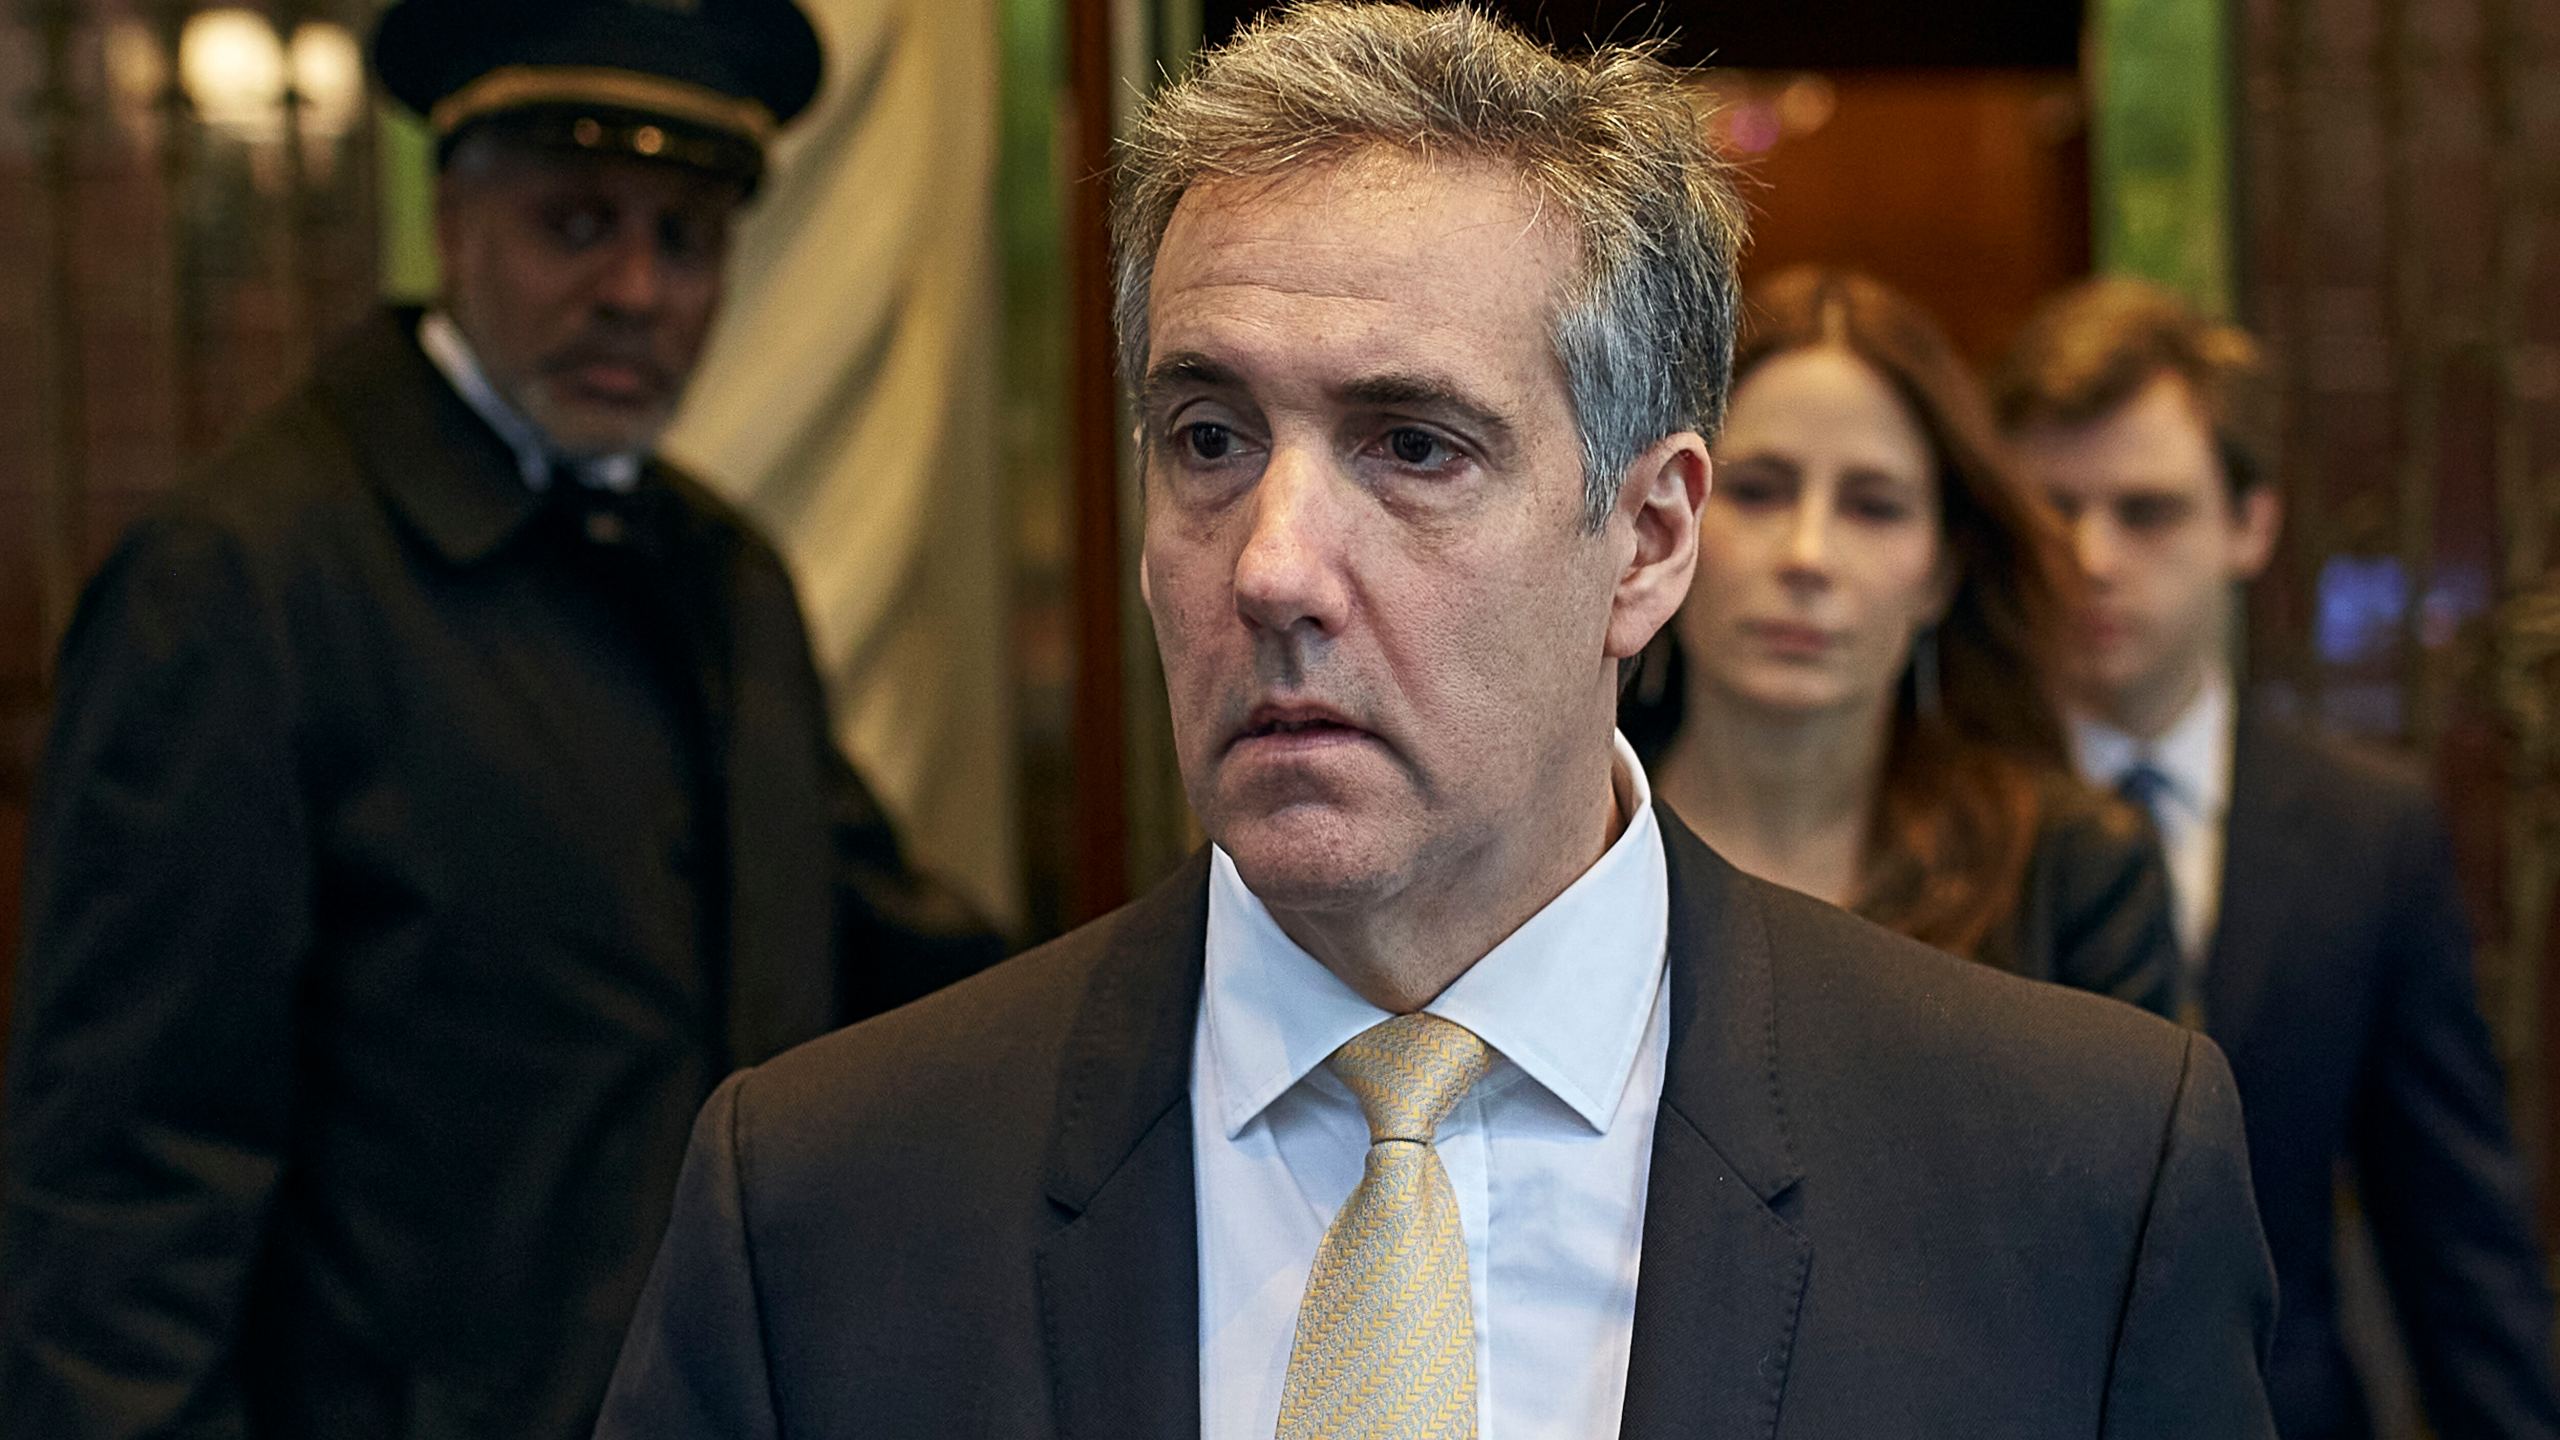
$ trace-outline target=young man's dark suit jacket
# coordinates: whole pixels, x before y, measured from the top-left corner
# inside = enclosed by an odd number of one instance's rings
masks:
[[[1697,1437],[2251,1440],[2272,1435],[2260,1372],[2273,1301],[2228,1070],[2210,1043],[2124,1005],[1956,961],[1729,868],[1664,810],[1670,881],[1670,1046],[1651,1168],[1623,1433],[1633,1440]],[[1203,966],[1206,866],[1199,861],[1133,907],[929,1000],[802,1048],[725,1084],[698,1123],[673,1222],[605,1406],[603,1440],[826,1440],[874,1435],[1112,1440],[1198,1433],[1197,1266],[1188,1078]]]
[[[995,941],[903,862],[885,819],[836,751],[788,577],[769,546],[688,478],[652,463],[619,547],[586,546],[578,517],[540,507],[509,451],[427,362],[408,315],[383,315],[131,534],[88,593],[68,643],[31,843],[27,928],[9,1058],[5,1206],[0,1206],[0,1434],[16,1437],[584,1437],[658,1242],[694,1114],[722,1075],[995,959]]]
[[[2474,995],[2471,947],[2445,839],[2423,786],[2371,760],[2266,717],[2244,716],[2237,729],[2219,920],[2205,970],[2205,1026],[2228,1054],[2245,1106],[2255,1184],[2282,1298],[2269,1387],[2287,1440],[2336,1440],[2373,1433],[2364,1396],[2339,1334],[2332,1220],[2340,1166],[2352,1168],[2432,1424],[2445,1437],[2560,1437],[2551,1368],[2552,1314],[2523,1173],[2512,1146],[2498,1065]]]

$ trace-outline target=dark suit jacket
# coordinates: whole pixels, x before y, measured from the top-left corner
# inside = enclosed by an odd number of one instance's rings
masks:
[[[428,365],[404,316],[382,318],[129,535],[90,589],[63,653],[60,695],[31,835],[26,936],[9,1058],[5,1207],[0,1207],[0,1432],[15,1437],[584,1435],[663,1226],[692,1117],[721,1075],[994,959],[994,942],[903,864],[887,824],[833,746],[790,583],[769,546],[684,476],[649,466],[627,556],[581,543],[523,484],[513,456]]]
[[[2352,1167],[2433,1426],[2446,1437],[2560,1436],[2551,1369],[2552,1314],[2521,1167],[2512,1148],[2498,1064],[2475,1000],[2471,949],[2446,841],[2423,786],[2371,760],[2267,718],[2246,716],[2238,728],[2219,920],[2205,974],[2206,1026],[2228,1053],[2245,1104],[2256,1189],[2279,1280],[2282,1312],[2269,1379],[2281,1430],[2291,1440],[2370,1435],[2365,1399],[2340,1338],[2334,1268],[2334,1189],[2341,1166]]]
[[[2271,1436],[2259,1368],[2273,1308],[2228,1072],[2211,1044],[2125,1006],[1957,961],[1730,869],[1663,810],[1670,865],[1670,1044],[1649,1182],[1624,1431],[1633,1440],[1667,1437],[2218,1437]],[[725,1084],[699,1121],[672,1224],[598,1428],[605,1440],[933,1436],[1133,1440],[1198,1433],[1197,1265],[1188,1081],[1203,965],[1206,865],[1197,863],[1135,906],[924,1002],[800,1049]]]

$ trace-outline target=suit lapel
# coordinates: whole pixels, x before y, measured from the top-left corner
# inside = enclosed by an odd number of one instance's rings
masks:
[[[2219,909],[2204,975],[2206,1030],[2228,1050],[2240,1045],[2263,1007],[2275,952],[2288,924],[2287,896],[2320,893],[2316,847],[2305,842],[2296,820],[2304,798],[2282,739],[2265,721],[2244,715],[2235,732],[2232,801],[2226,824]]]
[[[1734,870],[1704,847],[1668,809],[1657,807],[1669,865],[1669,1052],[1648,1184],[1639,1283],[1622,1434],[1630,1440],[1709,1436],[1727,1440],[1765,1440],[1774,1434],[1813,1247],[1776,1209],[1801,1178],[1786,1136],[1772,988],[1771,953],[1765,921]]]
[[[1063,1225],[1038,1249],[1036,1260],[1058,1438],[1062,1440],[1193,1440],[1199,1429],[1199,1360],[1196,1196],[1188,1098],[1193,1034],[1201,990],[1207,895],[1206,853],[1122,915],[1096,968],[1066,1044],[1045,1189]]]
[[[441,375],[415,341],[417,310],[383,311],[349,337],[315,373],[318,393],[349,441],[362,472],[409,527],[448,565],[470,566],[496,552],[539,509],[540,499],[526,486],[513,453]]]

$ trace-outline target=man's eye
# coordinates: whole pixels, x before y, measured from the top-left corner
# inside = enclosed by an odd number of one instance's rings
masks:
[[[2131,500],[2120,506],[2120,521],[2126,528],[2138,530],[2156,530],[2172,525],[2182,517],[2183,508],[2179,503],[2169,500]]]
[[[690,263],[698,261],[709,252],[707,233],[700,227],[681,220],[670,219],[661,223],[659,241],[661,251],[670,259],[680,263]]]
[[[1232,452],[1234,441],[1233,432],[1223,425],[1207,422],[1198,422],[1181,427],[1180,444],[1190,458],[1205,461],[1223,459]]]
[[[1416,467],[1427,467],[1446,458],[1449,448],[1437,437],[1428,432],[1408,427],[1401,427],[1388,433],[1387,446],[1390,454],[1398,463]]]
[[[600,207],[580,206],[556,212],[551,218],[551,229],[564,244],[576,248],[584,248],[603,240],[611,229],[612,217]]]

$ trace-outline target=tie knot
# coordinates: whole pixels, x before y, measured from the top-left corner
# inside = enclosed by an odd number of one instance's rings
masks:
[[[1370,1128],[1372,1144],[1395,1139],[1430,1145],[1442,1120],[1490,1066],[1491,1050],[1480,1038],[1458,1024],[1423,1012],[1397,1016],[1370,1028],[1343,1045],[1325,1063],[1358,1099]]]
[[[2138,761],[2122,773],[2117,780],[2116,789],[2120,797],[2157,816],[2160,801],[2170,792],[2171,783],[2166,774],[2146,758]]]

